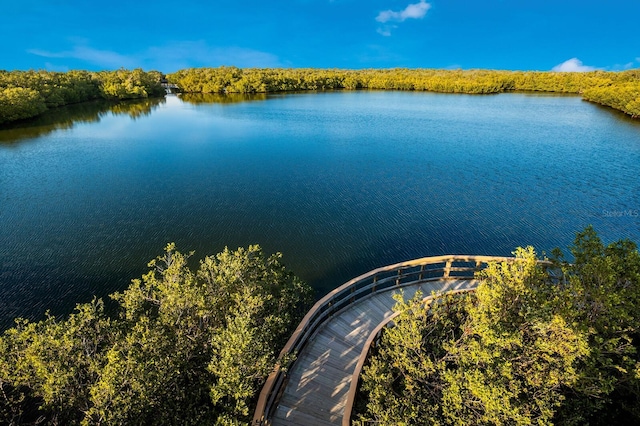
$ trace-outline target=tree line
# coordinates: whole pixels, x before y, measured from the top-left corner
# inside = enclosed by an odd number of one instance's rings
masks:
[[[571,251],[575,261],[569,264],[557,250],[551,268],[537,264],[535,251],[531,247],[516,250],[517,263],[492,263],[480,275],[481,281],[476,291],[459,296],[440,296],[428,305],[422,302],[422,294],[406,301],[399,297],[395,309],[401,312],[393,327],[386,330],[363,372],[360,391],[359,420],[378,424],[427,425],[611,425],[640,425],[640,255],[634,243],[624,240],[605,246],[590,226],[577,236]]]
[[[107,310],[102,300],[81,304],[65,320],[50,316],[37,323],[18,318],[15,326],[0,336],[0,424],[15,425],[58,424],[73,425],[108,424],[223,425],[246,424],[250,419],[256,396],[266,377],[274,367],[278,353],[312,301],[311,289],[288,271],[281,262],[279,253],[267,257],[257,245],[202,258],[196,269],[189,266],[189,255],[180,252],[170,243],[161,256],[149,263],[150,271],[132,283],[126,290],[110,296],[115,307]]]
[[[121,69],[114,71],[90,72],[86,71],[53,72],[43,71],[0,71],[0,124],[37,116],[49,109],[64,105],[77,103],[97,99],[120,100],[163,96],[165,92],[161,84],[162,74],[156,71],[146,72],[140,69],[129,70]]]
[[[259,93],[314,90],[363,89],[425,91],[453,93],[486,94],[514,91],[538,91],[582,94],[584,99],[614,108],[634,117],[640,117],[640,69],[618,72],[595,71],[582,73],[475,70],[397,69],[342,70],[338,69],[242,69],[235,67],[195,68],[181,70],[166,77],[169,81],[178,85],[182,91],[190,93]]]
[[[479,70],[391,69],[342,70],[338,69],[242,69],[234,67],[184,69],[167,76],[169,82],[177,84],[182,92],[198,94],[244,94],[315,90],[355,90],[362,89],[428,91],[452,93],[487,94],[515,91],[537,91],[581,94],[585,100],[608,106],[635,117],[640,117],[640,69],[617,72],[594,71],[583,73],[537,72]],[[0,124],[36,116],[50,108],[95,99],[119,100],[163,96],[165,92],[161,85],[163,75],[156,71],[145,72],[140,69],[130,70],[121,69],[114,71],[89,72],[85,71],[54,72],[42,71],[0,71]]]

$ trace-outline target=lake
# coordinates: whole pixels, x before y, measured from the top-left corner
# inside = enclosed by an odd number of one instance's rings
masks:
[[[355,276],[380,266],[417,257],[445,254],[509,255],[517,246],[534,245],[539,253],[572,243],[575,233],[591,223],[606,243],[625,237],[640,243],[640,121],[583,101],[579,97],[543,94],[460,95],[407,92],[348,91],[340,92],[245,96],[184,96],[115,105],[97,102],[61,108],[33,121],[0,127],[0,328],[7,328],[16,316],[40,319],[47,308],[54,314],[66,314],[77,304],[121,290],[147,270],[146,263],[161,253],[167,242],[175,241],[181,251],[195,250],[194,260],[230,248],[259,243],[267,253],[281,251],[286,265],[315,288],[319,296]]]

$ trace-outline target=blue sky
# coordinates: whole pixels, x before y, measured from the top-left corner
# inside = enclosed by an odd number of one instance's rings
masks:
[[[640,1],[544,0],[266,0],[153,1],[118,0],[103,2],[80,0],[0,0],[0,38],[3,42],[0,69],[94,70],[139,67],[170,72],[187,67],[233,65],[244,67],[388,68],[395,67],[512,69],[517,70],[617,70],[640,67]]]

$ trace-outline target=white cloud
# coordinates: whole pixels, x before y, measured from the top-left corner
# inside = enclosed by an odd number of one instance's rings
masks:
[[[122,55],[112,51],[101,50],[82,45],[76,45],[70,51],[52,52],[36,49],[30,49],[28,52],[35,55],[50,58],[67,58],[80,60],[103,67],[112,68],[118,68],[122,67],[129,68],[135,67],[133,58]]]
[[[376,21],[383,23],[391,22],[403,22],[408,19],[419,19],[423,18],[431,7],[431,5],[424,0],[421,0],[417,3],[408,5],[404,10],[398,11],[387,10],[385,11],[381,11],[376,18]]]
[[[377,29],[377,32],[383,36],[387,37],[391,36],[391,29],[398,27],[396,26],[385,26]]]
[[[603,70],[610,71],[621,71],[628,70],[634,68],[635,62],[631,61],[623,64],[616,64],[602,68]]]
[[[270,53],[235,46],[227,47],[219,47],[209,46],[205,41],[188,41],[174,42],[159,46],[150,47],[143,51],[127,55],[112,51],[96,49],[88,46],[85,41],[81,41],[69,50],[55,52],[37,49],[28,49],[29,53],[46,58],[62,58],[79,60],[105,69],[132,68],[156,69],[165,72],[173,72],[182,68],[206,66],[234,65],[240,67],[278,67],[282,65],[278,57]]]
[[[560,72],[584,72],[593,71],[598,69],[592,66],[587,66],[582,63],[578,58],[572,58],[560,64],[553,67],[551,71]]]
[[[149,48],[141,56],[147,64],[164,71],[170,72],[183,68],[199,66],[209,66],[232,65],[240,67],[279,67],[283,65],[276,55],[266,52],[236,46],[226,47],[219,47],[209,46],[205,41],[182,41],[167,44],[163,46]]]

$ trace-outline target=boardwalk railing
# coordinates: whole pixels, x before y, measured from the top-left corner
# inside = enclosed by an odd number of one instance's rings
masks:
[[[353,409],[359,383],[360,375],[367,359],[367,356],[372,346],[378,342],[384,329],[394,322],[394,321],[402,312],[395,312],[383,320],[370,334],[362,349],[355,368],[352,374],[349,391],[347,395],[347,399],[343,415],[342,426],[350,426]],[[538,264],[546,268],[550,278],[557,281],[557,271],[551,270],[552,262],[544,260],[539,260]],[[447,294],[463,293],[476,290],[474,287],[469,289],[451,290],[447,291]],[[503,258],[491,257],[487,261],[514,261],[516,258]],[[432,300],[432,295],[426,295],[423,299],[423,303],[430,303]],[[476,270],[482,269],[482,265],[486,265],[487,259],[478,263]],[[455,278],[459,280],[465,278]]]
[[[379,268],[355,278],[335,289],[318,301],[305,316],[292,335],[281,352],[279,360],[290,354],[299,353],[323,323],[338,312],[351,304],[377,293],[411,284],[445,279],[460,280],[473,279],[476,272],[482,269],[488,262],[513,260],[513,258],[484,256],[446,255],[447,256],[426,257]],[[286,383],[286,372],[279,363],[268,377],[260,394],[252,425],[267,425]]]

